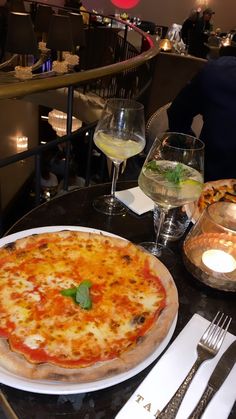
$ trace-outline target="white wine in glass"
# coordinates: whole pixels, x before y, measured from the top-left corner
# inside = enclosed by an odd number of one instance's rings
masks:
[[[141,190],[154,201],[154,205],[158,207],[160,214],[159,224],[156,231],[156,241],[152,242],[140,243],[144,248],[156,256],[166,260],[165,253],[168,258],[169,250],[162,246],[158,243],[160,232],[165,220],[165,217],[169,209],[181,206],[199,199],[203,186],[204,154],[204,143],[200,140],[187,134],[166,132],[160,139],[157,138],[148,154],[141,171],[138,182]]]
[[[144,109],[142,104],[133,100],[116,98],[114,99],[109,99],[106,103],[100,119],[95,130],[94,137],[94,142],[99,149],[112,161],[114,167],[113,172],[111,191],[110,195],[105,195],[97,198],[93,203],[94,208],[100,212],[109,215],[117,215],[121,214],[125,211],[125,207],[115,196],[116,185],[119,173],[120,164],[129,158],[138,154],[145,148],[145,132]]]

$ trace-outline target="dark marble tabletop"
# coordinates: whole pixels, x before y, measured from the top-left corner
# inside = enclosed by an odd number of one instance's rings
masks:
[[[97,212],[93,209],[92,200],[101,194],[109,193],[110,185],[102,184],[74,191],[54,199],[38,207],[26,215],[8,230],[8,234],[32,228],[55,225],[70,225],[91,227],[111,232],[124,237],[136,243],[153,238],[153,221],[151,212],[138,216],[130,211],[121,216],[107,216]],[[2,385],[1,388],[17,415],[21,419],[57,419],[61,418],[78,419],[113,419],[154,365],[154,363],[139,374],[121,383],[105,389],[93,392],[74,395],[46,395],[27,392]],[[210,320],[214,317],[215,313],[220,310],[234,317],[230,327],[230,332],[236,334],[235,294],[223,292],[208,288],[197,282],[185,268],[182,261],[182,242],[178,241],[173,245],[176,258],[176,265],[168,267],[175,281],[178,291],[180,304],[177,325],[170,344],[190,319],[195,312]],[[124,189],[135,185],[129,182],[122,182],[118,184],[118,189]],[[232,419],[236,417],[236,408],[235,405],[229,417]]]

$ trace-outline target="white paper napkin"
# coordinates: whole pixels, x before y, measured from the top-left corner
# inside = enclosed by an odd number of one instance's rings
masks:
[[[115,192],[115,196],[123,203],[129,208],[137,214],[140,215],[146,212],[153,210],[154,205],[152,200],[144,194],[140,188],[139,187],[135,187],[133,188],[128,189],[121,191],[119,191]]]
[[[184,379],[197,357],[196,351],[196,347],[199,340],[209,323],[207,320],[197,314],[195,314],[159,361],[144,380],[121,410],[116,417],[118,419],[152,419],[157,415],[157,411],[163,409]],[[233,334],[227,333],[221,349],[216,357],[202,364],[188,390],[177,415],[175,419],[187,419],[200,398],[210,376],[220,357],[227,348],[236,338]],[[209,404],[201,419],[227,419],[235,401],[236,397],[236,364],[226,379],[224,383]]]

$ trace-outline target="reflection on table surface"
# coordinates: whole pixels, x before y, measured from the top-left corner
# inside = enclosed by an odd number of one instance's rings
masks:
[[[151,212],[139,216],[128,210],[123,216],[107,216],[97,212],[93,209],[92,202],[94,198],[110,191],[110,184],[103,184],[77,190],[53,199],[38,207],[26,215],[9,230],[8,234],[32,228],[54,225],[70,225],[90,227],[108,231],[126,238],[136,243],[150,239],[154,233],[153,228],[153,216]],[[137,375],[124,382],[102,390],[74,395],[44,395],[27,392],[1,385],[2,390],[13,408],[20,419],[31,419],[36,418],[51,419],[62,418],[100,419],[104,418],[113,419],[152,368],[153,363]],[[176,264],[170,270],[178,289],[180,306],[177,324],[172,340],[176,337],[190,319],[195,312],[210,320],[213,318],[216,312],[220,310],[232,316],[233,320],[230,327],[230,332],[236,335],[235,295],[208,288],[199,283],[188,273],[184,267],[181,254],[182,242],[175,242],[172,246],[176,254]],[[137,185],[133,182],[120,182],[117,189],[125,189]],[[236,414],[235,405],[229,417],[233,419]]]

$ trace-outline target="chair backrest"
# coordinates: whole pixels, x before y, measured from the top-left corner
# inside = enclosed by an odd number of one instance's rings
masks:
[[[168,118],[167,111],[172,102],[170,102],[160,108],[154,113],[150,117],[146,125],[146,144],[145,151],[148,152],[155,138],[159,136],[163,133],[168,130]],[[202,116],[198,114],[194,119],[191,127],[196,136],[199,137],[200,135],[203,123]]]
[[[169,107],[171,103],[168,103],[160,108],[154,113],[150,116],[146,125],[146,149],[149,150],[152,144],[156,137],[160,136],[162,133],[168,130],[168,121],[167,110]]]

